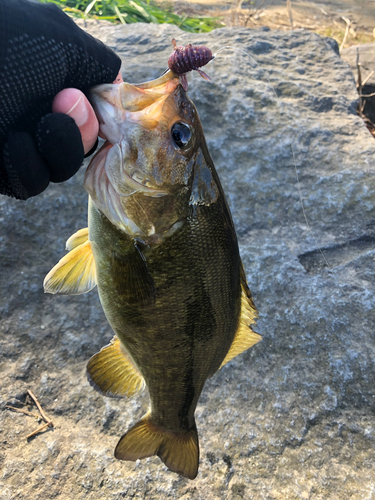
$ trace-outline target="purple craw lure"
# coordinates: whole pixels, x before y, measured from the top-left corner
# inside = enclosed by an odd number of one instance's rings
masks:
[[[170,70],[179,75],[181,84],[186,92],[188,89],[188,84],[186,76],[186,73],[195,69],[205,80],[210,81],[210,77],[206,73],[199,69],[200,67],[204,66],[214,58],[210,49],[205,46],[193,46],[192,44],[188,44],[185,46],[178,46],[176,41],[173,37],[172,42],[174,49],[168,60],[168,66]]]

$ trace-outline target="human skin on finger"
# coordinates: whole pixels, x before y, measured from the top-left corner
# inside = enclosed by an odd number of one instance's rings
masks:
[[[93,148],[97,139],[99,130],[99,124],[94,111],[91,105],[84,94],[80,90],[73,88],[69,88],[61,91],[55,97],[52,106],[52,111],[58,113],[65,113],[72,117],[75,121],[80,131],[84,148],[85,154]],[[115,84],[123,83],[123,81],[120,71],[114,83]]]

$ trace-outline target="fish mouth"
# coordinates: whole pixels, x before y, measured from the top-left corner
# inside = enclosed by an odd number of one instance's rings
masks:
[[[88,96],[99,122],[101,136],[113,144],[121,142],[120,128],[122,128],[120,124],[131,123],[137,123],[147,130],[151,130],[157,127],[162,116],[163,105],[165,101],[180,84],[178,75],[169,70],[160,77],[151,81],[136,84],[132,84],[125,82],[118,84],[104,84],[92,87],[89,92]]]
[[[92,161],[87,169],[85,176],[85,187],[90,192],[87,181],[91,176],[93,169],[98,169],[98,166],[103,165],[105,174],[113,189],[120,197],[128,197],[136,193],[143,193],[147,196],[154,197],[161,197],[170,194],[167,190],[154,187],[147,184],[150,180],[142,178],[137,179],[138,170],[134,168],[130,160],[126,160],[126,152],[123,151],[125,144],[123,143],[113,145],[107,141],[97,154],[97,161]]]
[[[178,111],[174,95],[180,84],[178,75],[168,70],[164,75],[154,80],[133,85],[128,83],[99,85],[90,89],[89,97],[99,121],[101,135],[106,142],[93,158],[85,173],[84,186],[94,204],[110,221],[127,234],[139,237],[150,236],[155,229],[166,225],[163,213],[175,213],[173,195],[177,183],[165,182],[155,167],[161,164],[165,170],[177,154],[170,143],[170,127]],[[160,225],[151,224],[146,213],[148,208],[155,216]]]
[[[151,89],[165,84],[171,80],[175,78],[179,78],[179,75],[178,75],[171,70],[167,69],[161,76],[156,79],[150,81],[139,83],[133,85],[141,89]]]
[[[132,170],[130,163],[125,161],[121,170],[121,183],[115,178],[119,171],[114,171],[114,164],[110,164],[107,158],[105,167],[107,175],[115,191],[122,197],[126,197],[141,192],[150,197],[161,197],[170,194],[165,190],[159,189],[147,184],[150,181],[141,179],[139,181],[134,178],[137,174],[137,170],[133,174],[133,176],[128,173]]]
[[[132,177],[127,174],[126,169],[124,169],[123,176],[124,184],[127,188],[125,192],[120,190],[118,184],[113,185],[115,190],[119,195],[123,197],[132,195],[138,192],[142,192],[147,195],[151,197],[161,197],[165,196],[170,193],[165,190],[158,189],[147,185],[142,182],[138,182]]]
[[[115,192],[122,197],[126,197],[138,192],[143,192],[146,196],[161,197],[170,193],[163,189],[149,178],[133,164],[134,151],[134,128],[139,126],[146,131],[151,131],[157,127],[163,118],[163,108],[166,101],[179,85],[179,77],[173,71],[169,70],[160,77],[151,81],[135,84],[128,83],[99,85],[90,89],[89,98],[99,122],[100,128],[100,134],[106,141],[99,154],[102,160],[94,163],[101,163]]]

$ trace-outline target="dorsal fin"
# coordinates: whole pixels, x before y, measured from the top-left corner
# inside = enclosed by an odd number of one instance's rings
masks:
[[[99,392],[104,396],[115,397],[132,396],[143,389],[145,385],[144,379],[122,347],[119,339],[115,336],[109,345],[103,348],[88,361],[87,368],[87,374],[90,384]]]
[[[44,289],[45,293],[60,294],[71,294],[76,295],[85,293],[96,287],[96,269],[91,247],[90,241],[86,240],[83,244],[77,246],[61,259],[46,276],[44,282]]]
[[[251,329],[250,325],[254,323],[256,318],[258,315],[249,289],[246,280],[244,269],[241,262],[241,308],[239,325],[231,346],[227,354],[220,367],[221,368],[236,356],[251,347],[262,339],[262,337]]]
[[[66,245],[66,250],[70,251],[77,247],[78,246],[84,243],[88,240],[89,236],[88,228],[87,227],[79,230],[75,233],[67,240]]]

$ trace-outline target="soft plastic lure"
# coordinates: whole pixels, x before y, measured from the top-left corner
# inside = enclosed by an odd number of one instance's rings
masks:
[[[206,73],[199,69],[209,63],[214,57],[210,49],[205,46],[193,46],[192,44],[188,44],[185,46],[178,46],[176,41],[173,37],[172,42],[174,49],[168,60],[168,66],[170,70],[179,75],[181,84],[186,92],[188,88],[186,73],[194,70],[198,72],[205,80],[210,81],[210,77]]]

